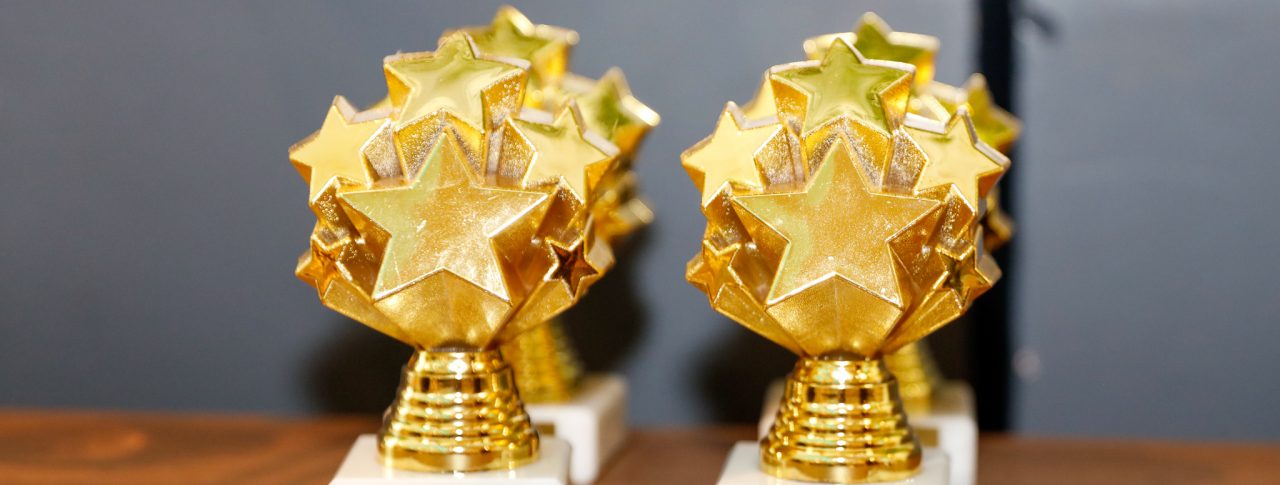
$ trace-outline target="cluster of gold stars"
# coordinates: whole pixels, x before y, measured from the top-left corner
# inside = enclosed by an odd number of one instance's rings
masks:
[[[612,70],[598,81],[568,73],[568,57],[578,37],[574,31],[533,23],[512,7],[503,7],[490,25],[444,33],[435,51],[392,55],[383,61],[389,96],[361,113],[340,96],[335,99],[320,130],[290,148],[290,159],[309,185],[309,203],[318,220],[297,268],[297,276],[316,287],[325,305],[418,348],[488,348],[541,323],[571,306],[614,262],[611,244],[652,217],[645,204],[635,197],[635,179],[630,168],[640,142],[659,117],[630,94],[620,71]]]
[[[853,354],[872,357],[898,349],[960,316],[1001,275],[985,247],[983,221],[992,213],[989,200],[1010,161],[995,147],[1008,148],[1019,131],[1017,120],[992,104],[980,75],[961,88],[933,81],[933,61],[940,42],[929,36],[891,31],[880,18],[867,13],[853,32],[823,35],[805,41],[809,60],[770,68],[755,99],[742,108],[728,102],[712,135],[683,153],[683,165],[701,192],[702,210],[708,221],[700,252],[688,263],[686,278],[707,294],[713,308],[800,355]]]

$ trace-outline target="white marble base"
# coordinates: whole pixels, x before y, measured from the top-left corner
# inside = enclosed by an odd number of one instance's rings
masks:
[[[592,483],[608,459],[618,451],[625,440],[627,432],[627,385],[622,376],[614,374],[592,374],[585,378],[577,395],[571,401],[560,403],[538,404],[526,404],[525,408],[541,436],[553,436],[567,441],[571,446],[570,478],[574,484],[583,485]]]
[[[908,415],[909,422],[923,445],[927,447],[936,447],[946,452],[949,458],[951,469],[950,485],[974,485],[976,481],[977,438],[978,434],[972,387],[963,381],[949,381],[935,390],[932,413],[924,415]],[[772,382],[766,392],[762,414],[758,427],[759,436],[763,438],[773,424],[785,387],[785,379]]]
[[[760,468],[759,446],[758,442],[748,442],[744,441],[736,444],[730,453],[717,484],[722,485],[815,485],[815,482],[805,482],[781,479],[769,475]],[[909,479],[889,482],[874,482],[880,485],[948,485],[949,475],[948,459],[945,452],[934,448],[925,448],[919,473]]]
[[[541,437],[538,460],[513,470],[464,473],[430,473],[409,471],[383,467],[379,460],[376,435],[367,434],[359,436],[330,484],[331,485],[568,485],[570,446],[564,440],[547,437]]]

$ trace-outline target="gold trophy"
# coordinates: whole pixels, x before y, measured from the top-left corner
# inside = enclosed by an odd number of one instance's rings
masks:
[[[441,36],[436,51],[392,55],[382,62],[388,86],[387,99],[360,113],[341,97],[336,98],[320,130],[290,148],[290,158],[310,187],[309,204],[317,218],[309,249],[298,261],[297,276],[316,287],[323,304],[417,349],[404,370],[401,385],[376,440],[381,472],[354,458],[359,442],[337,476],[359,478],[366,472],[382,478],[397,469],[427,472],[474,472],[538,467],[540,440],[526,413],[513,374],[499,347],[540,326],[576,302],[614,263],[610,242],[619,218],[610,180],[625,179],[617,145],[592,125],[591,113],[572,99],[550,105],[531,102],[558,73],[553,62],[538,64],[479,48],[489,40],[462,30]]]
[[[931,76],[931,50],[926,69],[863,54],[853,33],[823,38],[817,59],[772,67],[759,95],[743,109],[729,102],[711,136],[683,153],[683,165],[701,192],[702,210],[708,221],[700,252],[688,263],[687,279],[706,294],[714,309],[801,356],[787,382],[775,423],[760,443],[736,446],[721,478],[721,484],[768,483],[764,477],[831,483],[890,481],[915,477],[920,484],[943,480],[950,474],[943,453],[925,453],[907,420],[897,381],[885,364],[885,356],[909,345],[956,318],[999,278],[999,271],[984,247],[981,224],[986,198],[1010,162],[977,137],[968,105],[961,105],[943,119],[923,115],[911,107],[925,105],[917,93],[918,75]]]

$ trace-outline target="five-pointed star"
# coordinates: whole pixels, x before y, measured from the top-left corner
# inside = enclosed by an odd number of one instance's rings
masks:
[[[523,59],[530,61],[531,78],[538,83],[554,83],[567,71],[569,50],[577,41],[577,35],[574,31],[546,25],[535,25],[517,9],[511,6],[503,6],[498,11],[489,26],[465,29],[471,35],[478,49],[485,54]]]
[[[310,186],[309,201],[314,202],[336,178],[352,184],[364,186],[371,184],[373,180],[362,152],[365,145],[377,130],[387,123],[387,119],[360,119],[360,115],[344,97],[336,96],[319,131],[290,149],[290,159]]]
[[[782,125],[772,124],[743,128],[746,121],[734,103],[729,103],[723,111],[713,134],[685,152],[682,156],[683,165],[702,192],[702,204],[705,208],[723,188],[737,184],[756,189],[763,189],[765,180],[757,160],[769,142],[782,133]]]
[[[741,243],[735,243],[723,248],[717,248],[708,241],[704,240],[703,245],[702,259],[706,276],[702,280],[706,285],[706,292],[713,305],[717,302],[724,287],[732,285],[742,286],[740,279],[732,267],[733,260],[741,247]]]
[[[483,187],[470,169],[460,148],[452,138],[442,136],[433,148],[417,178],[409,186],[343,193],[340,197],[351,207],[388,233],[389,237],[374,287],[373,298],[379,299],[434,273],[448,271],[505,300],[510,300],[492,238],[535,215],[549,196],[538,192]]]
[[[866,58],[877,59],[908,63],[916,67],[915,85],[918,89],[929,84],[934,74],[934,58],[940,46],[939,40],[935,37],[921,34],[905,32],[896,32],[881,18],[873,13],[867,12],[860,20],[852,32],[826,34],[806,39],[804,43],[804,49],[809,59],[821,59],[835,39],[842,39],[851,44]]]
[[[528,187],[549,182],[560,182],[581,203],[587,203],[593,190],[614,160],[613,156],[587,139],[580,125],[576,108],[571,104],[563,108],[552,123],[542,123],[525,119],[515,119],[515,124],[521,133],[532,145],[534,153],[522,181],[524,186]]]
[[[557,279],[564,282],[568,286],[570,294],[576,298],[584,286],[588,285],[601,277],[601,270],[592,265],[587,256],[586,245],[585,241],[587,236],[583,236],[573,243],[567,246],[558,241],[547,239],[546,243],[556,262],[548,272],[548,279]]]
[[[790,119],[802,136],[839,117],[848,115],[866,122],[872,127],[891,132],[899,126],[907,108],[914,68],[908,64],[889,61],[866,59],[844,39],[835,39],[821,62],[811,61],[774,67],[770,75],[780,115]]]
[[[612,67],[596,82],[591,89],[575,97],[587,128],[610,140],[624,153],[631,153],[649,130],[658,124],[660,119],[658,114],[635,98],[632,94],[621,70]]]
[[[982,201],[1004,172],[1008,162],[1005,157],[979,140],[965,107],[961,107],[946,125],[940,128],[923,119],[917,124],[914,118],[908,129],[925,154],[926,161],[916,185],[917,192],[944,184],[954,184],[966,202],[976,213],[980,213]]]
[[[767,299],[767,304],[774,304],[815,284],[833,277],[840,277],[889,302],[900,306],[904,304],[889,243],[897,235],[910,227],[939,205],[936,201],[911,197],[872,193],[868,184],[851,157],[851,149],[842,142],[835,145],[802,192],[735,197],[735,203],[743,217],[758,221],[759,226],[752,235],[763,230],[775,233],[786,241]]]
[[[397,130],[422,118],[432,116],[441,110],[445,110],[480,132],[489,127],[487,122],[499,109],[512,110],[519,104],[518,96],[496,95],[495,90],[520,90],[526,72],[521,65],[484,58],[478,55],[469,36],[462,33],[454,33],[442,38],[436,51],[389,56],[383,61],[391,104],[400,109],[397,125]],[[499,99],[514,102],[512,106],[491,106],[486,103]]]

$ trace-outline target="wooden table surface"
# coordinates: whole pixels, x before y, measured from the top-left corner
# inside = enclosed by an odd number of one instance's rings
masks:
[[[250,416],[24,411],[0,411],[0,484],[95,483],[144,484],[214,483],[323,484],[331,477],[357,434],[376,431],[377,421],[370,417],[336,417],[317,419],[286,419]],[[979,451],[979,482],[985,484],[1251,484],[1280,483],[1280,445],[1135,441],[1062,440],[984,434]],[[648,484],[713,484],[733,442],[753,438],[753,426],[722,426],[714,427],[641,429],[633,432],[620,456],[609,465],[598,483],[603,485]]]

